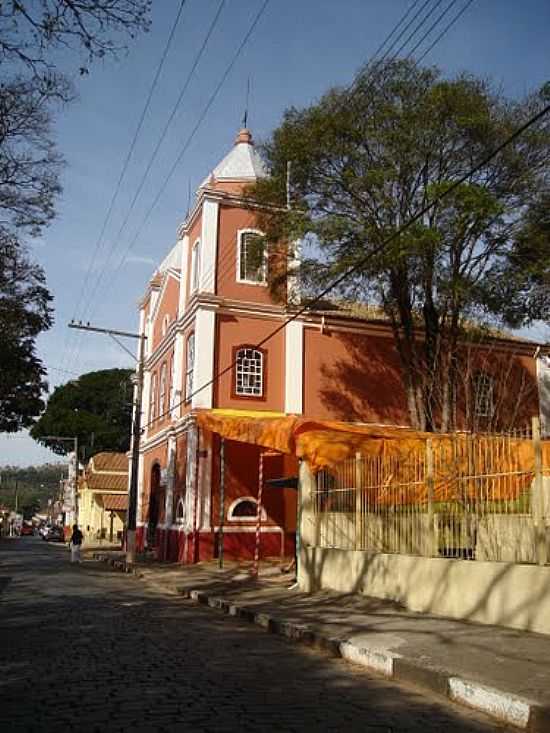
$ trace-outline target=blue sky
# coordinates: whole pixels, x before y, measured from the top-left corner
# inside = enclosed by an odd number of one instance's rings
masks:
[[[67,329],[66,323],[75,316],[102,325],[131,330],[137,329],[137,302],[152,271],[175,242],[176,229],[186,213],[189,184],[193,191],[232,145],[243,114],[247,77],[251,79],[249,126],[257,139],[267,136],[280,120],[285,108],[313,102],[331,85],[349,82],[411,5],[413,0],[272,0],[143,229],[144,216],[264,0],[227,0],[213,35],[122,235],[116,238],[140,179],[219,4],[219,0],[188,0],[97,257],[85,289],[86,274],[117,182],[180,0],[154,2],[151,32],[138,38],[120,60],[96,63],[88,77],[75,78],[80,98],[59,113],[55,134],[66,161],[58,218],[33,246],[34,256],[45,269],[55,301],[55,326],[39,338],[39,351],[48,368],[51,387],[89,370],[130,365],[130,358],[106,337],[91,334],[84,337]],[[465,70],[492,78],[509,96],[520,96],[550,79],[550,55],[548,51],[550,4],[545,0],[476,0],[425,60],[451,74]],[[53,456],[23,434],[0,437],[0,465],[40,463]],[[81,309],[101,273],[96,296],[85,311]],[[132,247],[124,266],[118,266],[130,242]],[[417,52],[424,50],[438,33],[438,28]],[[458,0],[447,20],[467,1]],[[534,336],[548,339],[549,334],[540,329]]]

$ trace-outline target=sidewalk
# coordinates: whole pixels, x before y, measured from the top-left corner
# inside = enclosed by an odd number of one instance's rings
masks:
[[[485,712],[504,722],[526,730],[549,733],[550,729],[550,636],[536,634],[412,613],[393,603],[357,595],[345,595],[324,591],[309,595],[288,587],[292,577],[282,575],[277,567],[262,565],[259,580],[251,579],[246,566],[230,563],[221,572],[215,563],[203,563],[193,566],[171,565],[150,562],[138,564],[134,569],[135,574],[150,583],[260,625],[274,633],[279,633],[300,642],[312,644],[389,677],[414,683]],[[123,553],[94,553],[94,557],[115,563],[124,570]]]

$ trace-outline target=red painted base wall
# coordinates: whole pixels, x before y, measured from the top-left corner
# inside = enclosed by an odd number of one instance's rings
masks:
[[[183,531],[156,529],[156,556],[160,560],[187,564],[215,559],[218,555],[218,538],[216,533],[210,532],[199,532],[195,539],[192,533],[187,534]],[[228,560],[253,560],[255,551],[255,534],[243,532],[224,533],[224,558]],[[283,541],[280,532],[262,532],[260,542],[260,559],[265,558],[281,557],[282,550],[284,557],[293,557],[295,552],[295,533],[285,533]],[[138,552],[144,552],[145,546],[146,527],[139,527],[136,532],[136,546]]]

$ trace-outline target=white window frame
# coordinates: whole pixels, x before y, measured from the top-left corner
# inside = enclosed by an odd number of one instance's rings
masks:
[[[264,251],[263,274],[263,280],[250,280],[245,278],[241,278],[241,253],[243,236],[247,234],[253,234],[262,237],[266,236],[263,232],[259,230],[251,228],[246,228],[244,229],[239,229],[237,233],[237,251],[236,274],[237,282],[249,285],[261,286],[265,287],[269,284],[267,280],[268,274],[268,259],[267,246]]]
[[[185,524],[186,520],[186,503],[184,497],[180,497],[176,506],[174,517],[174,524],[181,525]],[[181,517],[177,515],[181,509]]]
[[[165,411],[166,390],[167,374],[167,366],[165,361],[161,367],[160,373],[159,386],[159,408],[158,412],[159,418]]]
[[[265,360],[265,356],[263,351],[252,346],[242,345],[244,346],[238,346],[235,352],[235,382],[234,387],[235,395],[240,398],[253,398],[260,399],[264,397]],[[248,350],[253,351],[260,355],[260,364],[261,368],[260,375],[260,393],[250,392],[239,392],[239,356],[240,352]]]
[[[193,391],[195,356],[195,334],[193,331],[188,337],[186,341],[186,353],[185,376],[185,402],[188,403],[191,399]],[[192,345],[192,356],[191,365],[189,360],[190,350],[190,342]]]
[[[170,316],[167,312],[163,317],[162,326],[162,336],[163,338],[166,334],[168,330],[170,322]]]
[[[491,374],[484,370],[480,370],[475,373],[473,380],[474,413],[475,417],[493,417],[495,407],[494,402],[494,393],[495,379]],[[480,394],[483,389],[484,395]]]
[[[193,245],[191,253],[191,271],[190,292],[192,293],[197,291],[200,285],[201,253],[201,242],[198,238]]]
[[[258,507],[258,501],[256,497],[250,496],[241,496],[233,501],[228,508],[227,513],[227,520],[237,522],[252,523],[257,520],[257,509],[255,514],[251,516],[235,516],[234,512],[238,505],[243,502],[251,502]],[[267,521],[267,515],[264,506],[261,504],[260,513],[262,522]]]

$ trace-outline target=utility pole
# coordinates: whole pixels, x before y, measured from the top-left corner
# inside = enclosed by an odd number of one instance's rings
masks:
[[[78,487],[79,467],[78,444],[78,436],[69,437],[63,436],[47,435],[49,436],[43,436],[42,440],[48,440],[60,442],[65,442],[69,441],[73,443],[73,448],[75,456],[75,470],[73,482],[73,497],[74,519],[73,523],[78,524]]]
[[[117,337],[139,339],[139,345],[137,363],[136,388],[132,432],[132,451],[127,515],[126,520],[126,562],[130,565],[135,563],[136,545],[137,503],[139,458],[141,427],[142,400],[143,388],[145,346],[146,334],[128,332],[92,326],[88,323],[76,322],[72,321],[68,326],[75,329],[105,334],[109,336],[127,353],[135,360],[134,354],[121,343]]]

